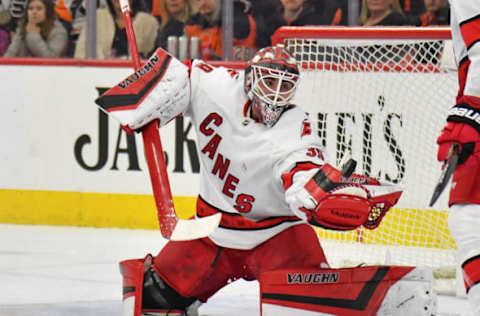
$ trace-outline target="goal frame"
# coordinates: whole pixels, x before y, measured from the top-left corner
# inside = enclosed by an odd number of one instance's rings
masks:
[[[413,42],[418,41],[451,41],[451,31],[449,27],[349,27],[327,26],[302,26],[294,27],[286,26],[276,30],[272,37],[272,44],[297,45],[297,39],[299,47],[308,44],[309,40],[318,41],[319,46],[324,45],[329,46],[328,41],[339,43],[350,40],[355,40],[369,42],[374,41],[395,43],[397,41]],[[359,251],[364,253],[371,251],[371,246],[377,247],[375,251],[384,252],[386,257],[393,257],[392,252],[400,252],[407,248],[415,248],[419,246],[380,244],[364,243],[364,233],[371,233],[364,230],[357,230],[346,239],[338,240],[337,235],[329,232],[318,232],[323,244],[328,253],[337,252],[340,242],[342,248],[351,253]],[[328,60],[320,60],[312,58],[298,60],[303,70],[343,72],[343,64]],[[346,71],[361,71],[374,72],[373,76],[385,76],[379,72],[396,72],[397,68],[387,63],[368,63],[364,65],[351,63]],[[433,271],[443,271],[445,267],[447,276],[443,276],[439,278],[455,278],[455,267],[451,265],[453,249],[447,248],[438,249],[435,247],[428,251],[428,254],[440,258],[448,258],[449,266],[443,266],[441,262]],[[424,64],[418,63],[406,68],[401,64],[402,72],[408,77],[408,73],[416,73],[420,72],[431,73],[439,73],[445,71],[439,59],[438,64]],[[399,215],[412,210],[402,206]],[[446,224],[446,216],[442,213],[442,225]],[[450,286],[445,292],[452,292],[456,286]],[[419,248],[421,252],[427,253],[426,248]],[[414,252],[405,254],[409,256],[415,256]],[[312,50],[304,54],[316,54]],[[331,247],[326,241],[332,242]],[[437,168],[440,173],[440,163]],[[360,262],[350,262],[355,265]],[[420,74],[425,77],[429,74]],[[428,209],[423,213],[429,213]],[[307,81],[312,80],[309,76]],[[338,75],[344,77],[343,73]]]
[[[430,40],[447,40],[451,39],[451,31],[449,27],[349,27],[327,26],[283,26],[276,30],[272,37],[272,44],[275,45],[284,43],[285,39],[290,38],[304,39],[315,38],[321,35],[321,38],[328,39],[376,39],[380,40],[385,39],[407,39]]]

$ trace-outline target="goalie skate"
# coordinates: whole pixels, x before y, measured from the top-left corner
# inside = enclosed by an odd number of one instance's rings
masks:
[[[173,297],[172,294],[177,295],[179,294],[171,291],[167,297],[164,296],[169,287],[163,282],[163,288],[158,291],[152,290],[152,285],[154,281],[151,277],[156,274],[151,271],[153,257],[151,254],[147,254],[145,258],[141,259],[131,259],[120,262],[120,270],[123,277],[123,309],[122,316],[198,316],[198,309],[201,304],[200,300],[191,299],[180,308],[179,305],[169,303],[169,299],[181,299],[181,297]],[[156,298],[152,301],[152,297]]]

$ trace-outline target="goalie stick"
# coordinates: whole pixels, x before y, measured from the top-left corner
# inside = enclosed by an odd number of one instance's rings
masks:
[[[455,143],[451,147],[448,154],[446,159],[444,161],[442,168],[442,172],[438,181],[437,185],[436,185],[429,204],[431,208],[438,199],[444,190],[448,183],[458,163],[460,154],[459,145]]]
[[[157,122],[152,121],[142,129],[142,134],[145,156],[149,170],[152,187],[157,210],[157,214],[161,233],[164,238],[171,240],[191,240],[205,237],[212,233],[219,224],[221,217],[220,213],[210,216],[202,218],[187,220],[183,220],[178,218],[175,211],[167,173],[161,141]],[[130,13],[130,9],[129,0],[120,0],[121,9],[125,23],[128,43],[132,58],[135,71],[141,67],[140,59]]]

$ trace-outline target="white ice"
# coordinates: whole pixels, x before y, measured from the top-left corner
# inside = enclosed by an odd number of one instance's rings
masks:
[[[99,316],[121,315],[121,302],[122,282],[118,266],[120,260],[143,257],[148,252],[156,254],[166,242],[158,231],[47,226],[36,226],[0,224],[0,316]],[[258,283],[239,280],[221,290],[200,308],[200,314],[206,316],[259,316]],[[450,315],[463,316],[468,302],[464,299],[451,296],[439,296],[439,311],[442,316]]]

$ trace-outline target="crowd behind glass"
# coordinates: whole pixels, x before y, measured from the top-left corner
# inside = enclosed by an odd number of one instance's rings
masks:
[[[327,25],[340,26],[356,25],[367,26],[433,26],[449,24],[449,9],[447,0],[232,0],[233,12],[232,40],[233,44],[232,60],[248,60],[256,50],[271,44],[271,35],[281,26]],[[0,0],[0,56],[9,57],[57,57],[86,58],[87,38],[86,0]],[[208,60],[222,60],[224,52],[222,44],[222,0],[130,0],[132,10],[133,26],[135,31],[139,53],[143,58],[148,57],[158,46],[178,54],[178,48],[186,45],[193,48],[190,55]],[[128,58],[129,52],[125,26],[118,0],[97,0],[96,19],[96,59]],[[352,19],[352,3],[356,6],[358,15]]]

